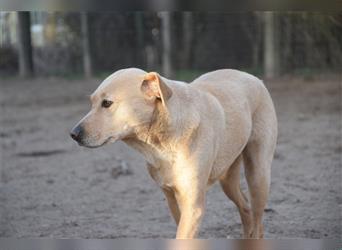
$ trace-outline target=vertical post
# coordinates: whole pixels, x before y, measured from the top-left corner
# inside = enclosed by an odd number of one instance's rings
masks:
[[[18,12],[18,43],[19,65],[19,75],[22,77],[29,77],[33,75],[33,70],[34,72],[33,65],[32,53],[31,34],[31,29],[30,31],[31,26],[30,13],[26,11],[25,12],[21,11],[22,12]]]
[[[162,70],[164,75],[168,77],[171,77],[173,73],[172,71],[171,52],[171,17],[170,12],[161,12],[160,14],[161,20],[162,32],[162,43],[163,47],[162,56]]]
[[[278,64],[277,59],[278,61],[276,50],[276,38],[275,33],[276,25],[275,20],[274,13],[270,12],[265,12],[264,15],[264,73],[266,78],[272,78],[278,75]]]
[[[92,77],[93,73],[92,68],[92,60],[90,48],[89,35],[89,25],[88,14],[85,12],[81,12],[81,39],[82,43],[83,61],[83,68],[85,77],[88,78]]]

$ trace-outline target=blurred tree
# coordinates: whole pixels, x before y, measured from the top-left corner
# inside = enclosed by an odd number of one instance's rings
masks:
[[[259,56],[261,45],[261,30],[262,32],[260,18],[260,13],[253,13],[253,17],[255,21],[254,30],[254,34],[255,34],[254,38],[254,42],[252,42],[253,60],[252,65],[254,69],[258,68],[260,59],[259,60],[260,54]],[[251,36],[250,39],[253,39]]]
[[[255,70],[259,69],[260,57],[260,53],[262,45],[262,38],[261,31],[262,33],[261,20],[261,13],[257,12],[253,12],[255,13],[251,13],[251,15],[243,16],[244,17],[239,19],[241,19],[241,25],[244,32],[249,42],[249,46],[251,47],[252,53],[251,58],[252,56],[252,68]]]
[[[166,77],[170,77],[173,75],[171,61],[171,43],[171,16],[170,12],[161,12],[160,15],[161,19],[162,33],[162,69],[163,73]]]
[[[19,75],[22,77],[27,77],[32,76],[34,71],[33,64],[32,55],[31,32],[30,27],[31,29],[30,12],[24,12],[20,11],[22,12],[18,12],[18,43],[19,65]]]
[[[282,73],[288,69],[289,65],[291,62],[293,55],[292,57],[293,37],[292,35],[293,31],[293,27],[291,15],[283,15],[281,19],[279,20],[281,21],[280,25],[282,28],[281,32],[282,36],[279,45],[282,49],[280,52],[280,56],[282,68]]]
[[[276,77],[279,71],[278,68],[278,60],[279,60],[277,52],[276,43],[276,25],[275,14],[271,12],[264,12],[264,67],[264,73],[266,78],[272,78]]]
[[[92,60],[90,48],[89,26],[89,21],[88,14],[85,12],[81,12],[81,38],[82,42],[83,58],[83,66],[84,74],[86,78],[92,77],[93,73],[92,66]]]
[[[56,32],[57,34],[56,27],[56,13],[52,13],[54,12],[47,14],[46,22],[44,26],[44,40],[49,44],[57,43],[56,42]]]

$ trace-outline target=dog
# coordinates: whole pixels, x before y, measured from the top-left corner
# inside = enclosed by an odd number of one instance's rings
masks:
[[[145,157],[149,174],[160,187],[165,195],[172,215],[177,225],[176,239],[196,238],[205,209],[206,190],[215,182],[219,181],[226,196],[234,202],[238,209],[242,221],[244,238],[263,238],[263,214],[269,194],[271,164],[276,146],[277,132],[277,120],[274,106],[269,93],[261,80],[247,73],[230,69],[223,69],[204,74],[189,84],[168,79],[155,72],[146,72],[135,67],[117,71],[105,79],[90,97],[92,110],[69,132],[71,136],[79,145],[91,148],[99,147],[105,144],[121,140],[138,151]],[[240,188],[240,167],[242,160],[249,191],[249,198],[246,197]]]

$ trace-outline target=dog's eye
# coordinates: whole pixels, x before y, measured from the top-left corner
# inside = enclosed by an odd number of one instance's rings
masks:
[[[113,102],[109,100],[104,99],[101,104],[101,106],[105,108],[109,108],[112,104]]]

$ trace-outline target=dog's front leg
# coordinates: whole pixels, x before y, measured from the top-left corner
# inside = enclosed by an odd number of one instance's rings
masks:
[[[177,231],[176,239],[190,239],[196,237],[205,209],[205,195],[203,190],[192,190],[186,189],[188,190],[178,190],[177,200],[181,211],[181,215]]]
[[[211,163],[211,155],[208,151],[204,154],[199,150],[192,154],[184,150],[177,155],[175,163],[172,168],[173,183],[173,187],[180,212],[180,219],[177,230],[176,239],[188,239],[195,238],[199,230],[200,225],[205,209],[205,199]]]
[[[174,191],[172,190],[166,189],[162,189],[164,193],[168,203],[168,205],[170,209],[172,215],[177,225],[179,224],[180,217],[180,213],[177,201],[175,195]]]

